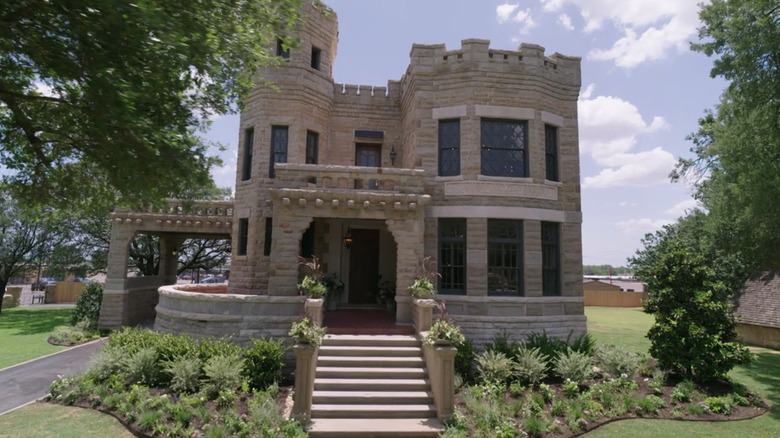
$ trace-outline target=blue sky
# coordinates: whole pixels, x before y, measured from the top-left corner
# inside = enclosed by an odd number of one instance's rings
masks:
[[[683,183],[671,184],[668,177],[678,156],[690,156],[691,143],[684,138],[696,129],[699,116],[716,104],[726,82],[709,77],[712,60],[688,48],[697,38],[699,0],[542,0],[524,1],[430,0],[418,1],[330,0],[325,2],[337,13],[339,24],[339,46],[333,74],[337,82],[378,86],[400,78],[409,63],[409,52],[413,43],[444,43],[449,51],[460,47],[462,39],[475,38],[490,39],[492,48],[515,49],[523,42],[543,45],[548,56],[554,53],[582,57],[582,86],[579,108],[584,263],[622,265],[640,246],[643,235],[669,223],[695,205],[689,187]],[[212,173],[220,186],[234,186],[238,116],[224,116],[215,120],[207,137],[229,147],[221,155],[226,165]]]

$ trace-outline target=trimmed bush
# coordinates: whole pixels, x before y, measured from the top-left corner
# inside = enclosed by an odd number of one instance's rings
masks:
[[[124,350],[111,344],[109,344],[100,350],[91,360],[87,374],[93,377],[96,381],[103,382],[107,380],[113,375],[123,375],[124,366],[126,355]]]
[[[561,354],[556,361],[555,366],[556,373],[561,377],[579,383],[591,378],[593,374],[593,369],[590,358],[585,354],[570,349],[565,353]]]
[[[193,393],[197,391],[199,387],[199,383],[202,372],[202,363],[198,358],[186,357],[180,357],[167,363],[165,367],[165,372],[171,376],[170,382],[170,386],[174,391],[179,392]]]
[[[159,370],[156,350],[152,346],[139,351],[124,359],[125,375],[129,384],[137,383],[149,386],[156,386],[159,382]]]
[[[100,283],[87,283],[83,291],[77,299],[75,308],[71,316],[70,324],[74,326],[80,322],[87,321],[86,327],[90,330],[97,331],[99,317],[103,294],[104,285]]]
[[[264,390],[281,379],[281,371],[284,364],[283,359],[286,348],[282,340],[276,341],[269,339],[253,339],[248,347],[244,349],[243,354],[244,361],[243,374],[251,389]]]
[[[206,377],[206,385],[203,387],[212,399],[219,395],[219,393],[228,390],[235,390],[241,386],[243,380],[241,375],[244,361],[237,355],[229,356],[215,356],[209,359],[205,364],[203,370]]]
[[[564,340],[552,337],[549,337],[544,331],[541,333],[533,333],[528,336],[524,344],[528,348],[538,350],[544,358],[548,372],[553,370],[555,362],[559,355],[566,352],[569,348],[569,345]]]
[[[516,379],[525,384],[535,385],[541,382],[547,375],[547,364],[545,358],[537,348],[530,348],[525,345],[514,348],[515,363],[513,372]]]
[[[484,383],[490,383],[505,384],[511,376],[514,364],[508,357],[500,352],[487,350],[477,357],[477,367],[479,376]]]
[[[619,376],[624,374],[629,378],[633,377],[638,370],[643,361],[643,356],[637,353],[630,351],[618,346],[607,344],[597,345],[594,357],[596,363],[608,374],[614,376]]]

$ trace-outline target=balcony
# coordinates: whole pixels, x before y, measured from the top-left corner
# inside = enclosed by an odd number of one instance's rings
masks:
[[[294,189],[318,189],[327,191],[346,190],[362,190],[376,192],[388,192],[398,194],[423,194],[423,180],[424,170],[420,169],[347,166],[283,163],[275,164],[276,181],[281,182],[284,187]]]
[[[138,231],[159,232],[181,232],[204,233],[219,235],[230,234],[232,227],[234,205],[233,201],[193,201],[172,199],[167,201],[163,205],[153,206],[141,206],[130,209],[117,209],[110,215],[115,224],[122,224]]]

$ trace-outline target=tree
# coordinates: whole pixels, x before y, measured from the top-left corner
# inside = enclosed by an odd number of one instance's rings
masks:
[[[637,252],[636,256],[629,259],[629,263],[635,270],[635,275],[648,286],[649,297],[644,311],[654,315],[655,321],[647,335],[651,342],[650,353],[663,368],[698,381],[706,381],[724,376],[734,365],[746,363],[750,360],[750,354],[744,346],[736,342],[736,327],[730,299],[743,285],[747,275],[744,262],[734,255],[723,252],[718,248],[708,227],[708,216],[700,211],[695,211],[653,234],[647,234],[643,240],[644,249]]]
[[[53,205],[61,207],[122,204],[128,205],[160,200],[189,187],[196,187],[209,182],[209,169],[219,161],[207,155],[208,146],[196,134],[207,126],[208,115],[235,112],[251,89],[259,67],[280,62],[271,49],[279,36],[288,35],[298,23],[302,0],[263,0],[191,2],[184,0],[156,0],[129,2],[122,0],[87,0],[75,1],[17,0],[0,2],[0,165],[6,168],[1,184],[27,205]]]
[[[713,0],[710,4],[702,6],[700,14],[703,24],[699,32],[701,42],[693,45],[693,49],[715,58],[711,76],[721,76],[731,81],[718,106],[699,121],[699,130],[689,137],[694,143],[692,159],[681,159],[672,175],[673,179],[689,178],[695,182],[697,197],[708,211],[709,226],[717,238],[718,246],[726,252],[740,255],[753,273],[766,269],[780,269],[780,222],[776,219],[780,208],[780,4],[775,0]]]
[[[22,275],[35,266],[34,256],[38,247],[41,243],[41,237],[46,233],[42,221],[19,208],[8,195],[0,192],[0,312],[2,308],[2,298],[5,293],[6,286],[11,278]]]

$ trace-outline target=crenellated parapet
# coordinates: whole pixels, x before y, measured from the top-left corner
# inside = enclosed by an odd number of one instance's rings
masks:
[[[539,75],[557,82],[580,86],[580,70],[581,58],[562,55],[557,53],[545,57],[544,47],[534,44],[522,43],[516,51],[508,50],[490,49],[490,40],[480,39],[464,39],[460,49],[447,51],[445,44],[413,44],[410,54],[410,63],[406,74],[441,74],[461,72],[466,69]]]
[[[401,95],[401,87],[400,82],[390,80],[386,86],[362,85],[352,84],[334,83],[333,92],[335,102],[343,103],[370,104],[376,104],[383,105],[395,99],[400,99]]]

